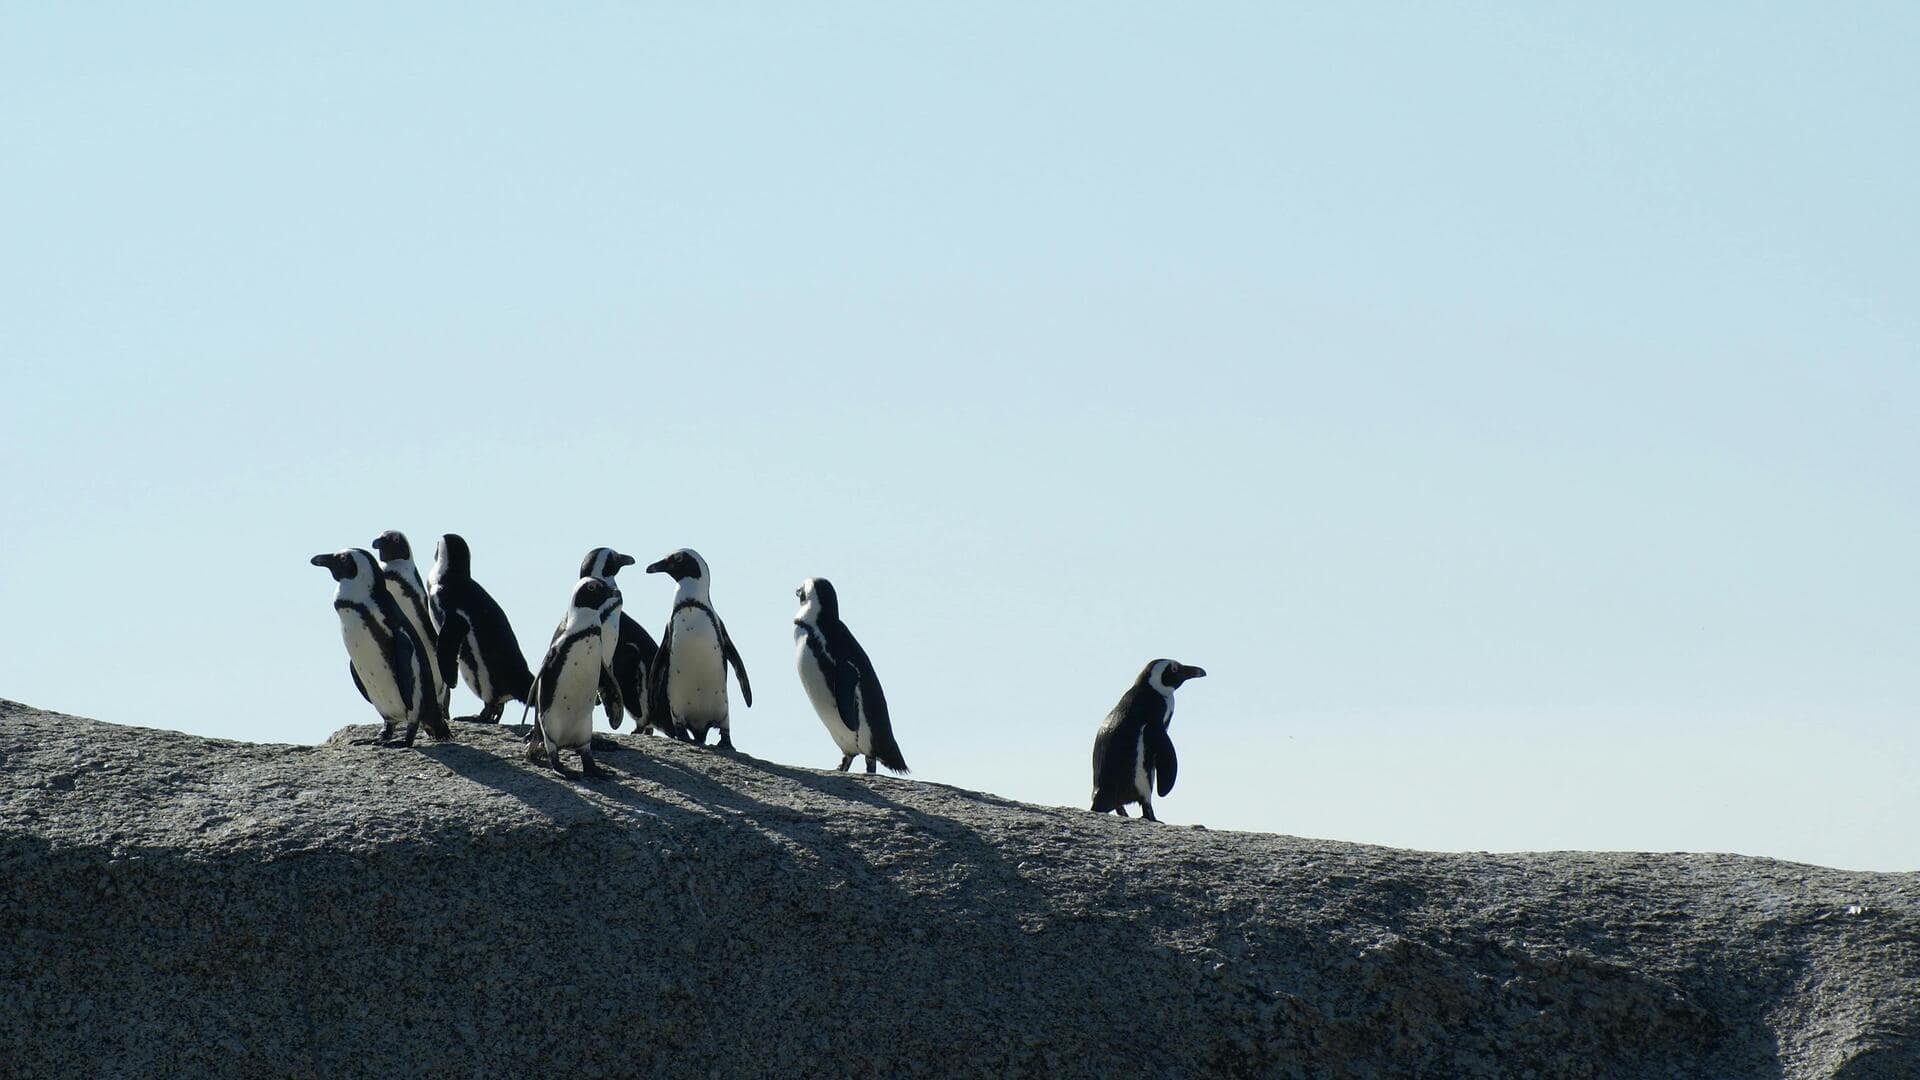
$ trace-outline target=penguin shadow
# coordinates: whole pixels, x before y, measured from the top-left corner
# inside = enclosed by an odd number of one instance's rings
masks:
[[[554,821],[577,820],[584,816],[604,816],[606,807],[588,796],[591,792],[651,813],[659,813],[665,805],[618,783],[625,770],[609,769],[613,775],[603,779],[589,779],[578,775],[562,778],[546,766],[502,755],[480,747],[449,741],[422,748],[422,752],[464,779],[512,797]]]
[[[1030,810],[1030,806],[984,793],[900,777],[821,770],[786,765],[741,754],[742,763],[823,795],[855,802],[896,813],[927,823],[938,822],[974,832],[964,821],[928,812],[886,796],[874,780],[880,780],[884,785],[911,784],[940,792],[950,798],[959,798],[981,806],[1007,810]]]

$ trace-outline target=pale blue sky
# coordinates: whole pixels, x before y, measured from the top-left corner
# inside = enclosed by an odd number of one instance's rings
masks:
[[[535,660],[586,548],[607,543],[648,561],[682,544],[702,550],[759,696],[734,724],[743,751],[823,767],[838,759],[793,676],[789,623],[800,578],[828,575],[886,682],[915,776],[1050,804],[1085,805],[1092,732],[1146,659],[1167,654],[1212,671],[1179,696],[1180,787],[1159,806],[1166,820],[1433,848],[1722,849],[1870,869],[1920,869],[1920,446],[1920,16],[1909,4],[1602,9],[1195,5],[574,5],[565,11],[470,3],[312,6],[15,5],[0,12],[1,696],[81,714],[246,739],[309,741],[373,716],[347,680],[326,578],[306,558],[399,527],[421,547],[458,530]],[[658,627],[671,589],[637,573],[624,582],[629,611]]]

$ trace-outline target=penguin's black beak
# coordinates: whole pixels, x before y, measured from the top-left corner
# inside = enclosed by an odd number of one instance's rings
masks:
[[[673,558],[668,557],[650,564],[644,569],[647,574],[669,572],[669,564]]]
[[[341,580],[351,572],[351,562],[349,558],[335,553],[327,553],[314,556],[310,560],[310,564],[328,569],[335,581]]]
[[[313,556],[310,560],[311,565],[322,567],[331,567],[334,556],[330,554],[321,554]]]
[[[638,561],[630,555],[616,553],[611,561],[611,565],[612,569],[617,571],[618,569],[633,565]]]
[[[1183,674],[1186,679],[1202,678],[1206,676],[1207,672],[1202,668],[1195,666],[1183,666]]]

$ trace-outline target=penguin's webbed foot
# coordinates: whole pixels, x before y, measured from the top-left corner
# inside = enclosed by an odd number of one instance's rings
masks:
[[[611,777],[612,773],[595,762],[589,753],[583,751],[580,755],[582,764],[582,772],[588,779],[607,779]]]
[[[844,773],[849,772],[852,763],[856,755],[846,754],[842,759],[838,766],[836,771]]]
[[[577,779],[576,775],[564,767],[560,761],[559,754],[556,752],[548,755],[548,763],[551,770],[562,778],[571,781]]]
[[[1114,812],[1122,818],[1129,818],[1130,816],[1123,805],[1114,807]]]
[[[877,773],[877,760],[871,755],[867,755],[866,762],[866,774],[873,775]]]
[[[733,751],[735,748],[730,737],[730,732],[726,729],[720,729],[719,738],[716,744],[716,748],[729,751]]]

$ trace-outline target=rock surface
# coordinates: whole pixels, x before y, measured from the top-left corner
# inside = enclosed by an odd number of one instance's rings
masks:
[[[401,752],[349,744],[374,728],[347,728],[323,746],[244,744],[72,718],[0,701],[0,1067],[14,1075],[895,1075],[1433,1077],[1920,1077],[1920,875],[1852,873],[1744,857],[1676,854],[1434,854],[1259,834],[1207,831],[1021,804],[936,784],[824,772],[632,736],[600,756],[613,780],[571,784],[524,764],[513,729],[456,725],[456,740]]]

